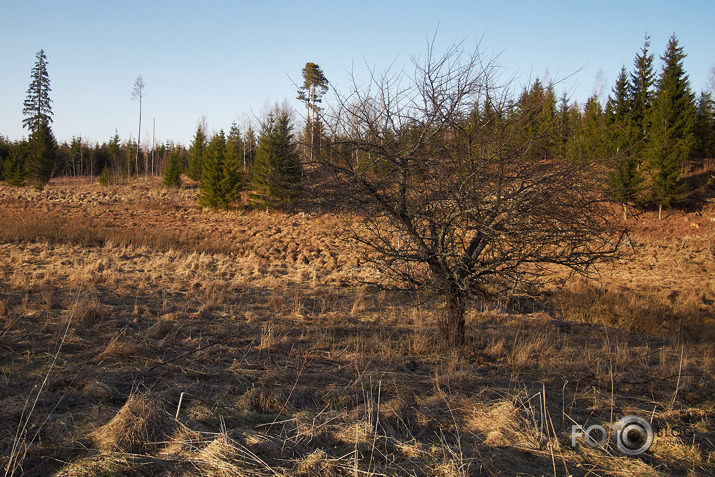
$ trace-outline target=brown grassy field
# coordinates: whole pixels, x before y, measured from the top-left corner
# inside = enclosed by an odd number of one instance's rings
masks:
[[[41,191],[11,188],[0,182],[0,424],[0,463],[4,475],[148,475],[303,476],[362,475],[449,476],[486,475],[713,475],[715,471],[715,248],[715,202],[692,212],[673,211],[661,222],[650,212],[633,221],[629,259],[601,268],[599,281],[555,277],[541,299],[527,303],[473,303],[468,313],[467,346],[446,352],[435,337],[442,304],[432,296],[374,290],[359,283],[376,273],[360,263],[354,245],[339,238],[340,218],[322,214],[239,211],[211,213],[196,208],[196,188],[162,189],[157,180],[105,188],[80,180],[58,179]],[[612,424],[625,415],[643,416],[659,429],[648,453],[628,458],[612,445],[592,449],[581,440],[572,448],[571,425]]]

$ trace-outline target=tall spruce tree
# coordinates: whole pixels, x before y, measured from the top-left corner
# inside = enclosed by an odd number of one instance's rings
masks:
[[[554,130],[558,124],[555,120],[557,108],[555,95],[551,84],[544,86],[538,77],[529,88],[525,88],[517,101],[517,112],[522,122],[522,133],[524,144],[528,143],[533,144],[528,155],[533,159],[551,158],[557,147]]]
[[[203,161],[201,180],[199,186],[199,204],[203,207],[209,207],[213,209],[228,209],[229,202],[224,193],[222,182],[224,178],[224,164],[226,157],[226,141],[223,129],[210,140]]]
[[[226,140],[226,150],[225,157],[222,168],[222,178],[220,184],[221,192],[225,198],[227,208],[232,204],[239,200],[239,194],[243,187],[244,172],[243,171],[242,152],[240,132],[234,122]]]
[[[608,128],[609,143],[608,144],[609,150],[608,151],[609,155],[619,155],[624,152],[629,148],[632,131],[631,111],[632,103],[630,95],[631,85],[627,71],[624,65],[621,70],[606,104],[606,121]]]
[[[678,198],[682,188],[679,182],[680,171],[694,144],[693,129],[696,117],[694,96],[690,88],[689,79],[683,67],[683,61],[686,55],[674,34],[670,39],[665,54],[661,58],[663,62],[663,69],[658,81],[658,86],[651,114],[651,131],[648,151],[650,176],[651,180],[650,187],[651,198],[659,207],[659,218],[662,218],[662,207],[670,206],[673,200]]]
[[[581,143],[581,162],[589,162],[602,160],[606,154],[605,146],[606,142],[605,132],[606,133],[604,112],[597,95],[593,95],[587,101],[584,108],[580,133]]]
[[[51,129],[52,117],[51,99],[49,98],[50,82],[47,70],[47,59],[43,49],[36,54],[37,61],[31,71],[31,83],[27,91],[27,95],[22,113],[26,116],[23,120],[23,127],[29,129],[31,133],[29,138],[26,162],[23,168],[28,178],[35,187],[40,189],[49,181],[57,159],[57,144]],[[17,167],[16,172],[21,171]]]
[[[190,146],[187,175],[192,179],[198,181],[202,179],[202,173],[204,157],[207,143],[205,122],[202,119],[197,127],[195,135]]]
[[[631,109],[630,115],[631,131],[631,137],[629,141],[629,147],[631,154],[637,158],[639,170],[646,160],[646,153],[650,130],[651,111],[654,93],[653,88],[655,81],[655,74],[653,68],[654,55],[649,52],[650,42],[650,37],[646,34],[641,52],[637,54],[634,63],[635,70],[631,75],[630,85],[631,89],[630,97]]]
[[[36,55],[36,62],[31,71],[31,83],[27,91],[27,96],[24,103],[23,113],[25,117],[23,120],[23,126],[32,132],[38,130],[41,124],[51,124],[53,114],[51,106],[52,101],[49,96],[51,90],[49,77],[47,69],[47,58],[42,48]]]
[[[263,125],[253,165],[253,173],[250,198],[255,205],[268,208],[273,208],[289,206],[291,201],[298,195],[301,175],[301,167],[293,140],[292,129],[288,112],[283,110],[278,110],[270,113]]]
[[[611,199],[622,204],[625,221],[628,215],[628,204],[639,202],[643,179],[639,167],[639,160],[632,150],[632,140],[634,136],[631,112],[632,100],[630,96],[631,86],[627,72],[623,66],[608,101],[606,111],[608,156],[614,158],[611,170],[609,174],[609,189]]]
[[[244,141],[240,129],[234,120],[227,136],[227,156],[241,163],[242,173],[244,175],[247,169],[246,159],[245,161]]]

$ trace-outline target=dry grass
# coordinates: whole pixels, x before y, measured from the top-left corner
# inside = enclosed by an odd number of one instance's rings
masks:
[[[357,267],[353,250],[335,236],[336,217],[254,212],[205,213],[195,208],[195,189],[164,190],[133,184],[107,189],[68,181],[51,184],[43,191],[0,188],[0,422],[0,463],[9,475],[306,475],[706,475],[714,473],[715,423],[713,328],[713,259],[705,215],[692,217],[702,222],[696,237],[653,236],[646,223],[634,235],[636,257],[602,272],[603,282],[554,282],[549,297],[529,307],[528,313],[476,304],[469,310],[467,346],[446,354],[437,342],[437,318],[442,311],[440,300],[385,292],[375,293],[355,284],[356,275],[373,273]],[[644,416],[662,429],[650,451],[636,459],[623,456],[614,448],[571,447],[571,425],[607,425],[628,414]],[[8,464],[13,442],[23,451]],[[26,433],[16,436],[17,425],[27,420]],[[63,217],[43,224],[41,217]],[[35,386],[47,377],[41,394]],[[28,420],[28,406],[38,397]]]
[[[175,426],[173,421],[163,408],[160,400],[153,397],[148,393],[135,393],[131,394],[126,402],[112,419],[92,432],[90,437],[98,449],[111,452],[139,453],[149,451],[167,438]]]

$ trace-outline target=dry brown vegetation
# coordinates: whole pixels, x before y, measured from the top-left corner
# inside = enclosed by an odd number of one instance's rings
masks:
[[[466,346],[446,353],[437,340],[437,319],[443,308],[433,297],[375,290],[358,283],[375,272],[359,263],[354,246],[338,237],[338,216],[252,212],[207,213],[196,208],[196,189],[167,190],[140,182],[110,189],[71,180],[55,180],[43,191],[0,186],[0,423],[0,462],[5,475],[543,475],[712,475],[715,471],[714,339],[715,335],[715,203],[692,213],[674,212],[660,223],[647,214],[633,223],[631,259],[602,269],[600,282],[557,279],[537,302],[472,304],[468,314]],[[674,432],[661,432],[649,452],[633,459],[613,448],[571,447],[571,424],[605,425],[633,413]]]

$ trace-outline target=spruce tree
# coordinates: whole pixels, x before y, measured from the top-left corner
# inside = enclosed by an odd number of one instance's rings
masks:
[[[226,156],[226,141],[223,129],[210,140],[203,161],[201,180],[199,186],[199,205],[203,207],[209,207],[215,210],[223,208],[227,210],[229,202],[223,191],[224,169],[224,164]]]
[[[228,157],[231,157],[241,163],[242,174],[245,174],[247,168],[244,153],[244,141],[239,127],[234,121],[232,124],[226,139],[227,141],[227,153]]]
[[[649,53],[650,39],[646,34],[643,46],[640,53],[636,55],[634,62],[635,69],[631,76],[630,86],[631,90],[630,97],[630,113],[631,135],[629,142],[629,148],[633,156],[637,158],[639,169],[646,160],[646,153],[650,130],[651,111],[654,93],[653,88],[655,81],[655,74],[653,68],[654,55]]]
[[[653,105],[651,117],[651,132],[648,151],[650,176],[651,180],[650,187],[651,199],[659,206],[659,219],[662,215],[662,208],[670,206],[672,202],[680,196],[682,187],[679,182],[680,171],[694,144],[694,136],[693,131],[696,115],[693,95],[690,88],[689,79],[683,67],[683,61],[686,56],[674,34],[669,41],[663,60],[663,69],[658,81],[657,93]]]
[[[570,162],[577,163],[581,160],[581,132],[583,125],[583,115],[577,102],[567,106],[567,110],[563,113],[567,116],[566,122],[568,125],[567,134],[564,138],[564,144],[561,146],[563,150],[563,157]]]
[[[234,122],[226,140],[226,154],[223,166],[222,178],[220,184],[221,190],[229,205],[238,201],[239,197],[238,195],[243,188],[243,184],[244,170],[242,153],[243,151],[240,132]]]
[[[17,187],[25,185],[26,181],[26,172],[25,168],[28,161],[29,151],[29,146],[26,140],[24,140],[14,144],[10,149],[9,155],[4,164],[4,180],[9,184]]]
[[[529,89],[524,89],[517,102],[517,110],[521,123],[522,140],[526,143],[531,143],[529,156],[533,159],[544,159],[552,156],[556,147],[554,129],[557,124],[555,120],[556,114],[556,100],[551,83],[545,87],[541,81],[537,78]]]
[[[206,139],[205,125],[202,120],[198,126],[194,137],[190,147],[187,175],[192,179],[197,181],[201,180],[204,157],[206,150]]]
[[[627,207],[629,203],[639,202],[643,179],[639,167],[639,160],[632,149],[632,140],[634,136],[631,112],[632,102],[630,95],[631,85],[625,67],[623,67],[618,77],[608,101],[606,110],[608,155],[614,158],[608,184],[611,199],[621,204],[623,208],[624,220],[627,219]]]
[[[605,151],[606,137],[605,120],[603,110],[597,96],[593,95],[587,101],[584,110],[580,135],[581,141],[581,162],[589,162],[603,159],[606,153]]]
[[[692,157],[699,159],[712,159],[715,155],[715,103],[710,92],[702,92],[697,103],[695,126],[694,124],[695,144],[692,151]]]
[[[51,106],[52,101],[49,97],[50,87],[50,82],[47,67],[48,62],[44,50],[41,49],[36,55],[37,60],[31,71],[31,83],[27,91],[27,96],[24,103],[23,113],[25,117],[23,120],[23,126],[32,132],[37,130],[43,123],[49,125],[52,121],[53,112]]]
[[[5,162],[9,156],[12,145],[4,136],[0,135],[0,180],[4,180],[4,168]]]
[[[632,135],[632,123],[631,113],[632,103],[630,95],[631,89],[631,85],[628,74],[624,65],[620,72],[606,106],[606,121],[608,128],[608,144],[609,148],[608,153],[611,155],[620,155],[629,149]]]
[[[36,54],[37,61],[31,71],[31,83],[28,89],[23,111],[24,116],[23,126],[31,131],[27,154],[27,162],[24,166],[25,172],[35,187],[41,189],[48,181],[54,169],[57,156],[57,144],[51,129],[52,117],[51,100],[48,95],[51,90],[49,76],[47,70],[47,59],[43,49]]]
[[[179,187],[181,184],[181,162],[178,150],[172,150],[168,156],[163,178],[163,185],[166,187]]]
[[[51,129],[47,123],[41,123],[37,130],[32,132],[29,139],[29,153],[27,159],[26,171],[30,181],[36,188],[41,189],[49,180],[53,172],[57,158],[57,144]]]
[[[252,192],[250,196],[251,200],[255,205],[270,208],[289,206],[290,202],[298,195],[301,175],[301,166],[295,149],[289,115],[284,111],[278,111],[274,113],[270,113],[263,126],[253,165],[253,175],[251,185]]]
[[[256,133],[251,125],[249,125],[246,130],[243,137],[245,142],[243,143],[244,149],[246,167],[245,176],[245,180],[248,181],[250,180],[252,173],[253,163],[255,158],[257,143]]]
[[[568,148],[570,140],[577,125],[572,122],[571,107],[568,96],[564,93],[561,98],[556,113],[555,120],[557,139],[554,151],[556,156],[561,159],[568,159]]]
[[[108,164],[105,164],[105,165],[97,179],[99,184],[102,186],[109,186],[112,182],[112,176]]]

